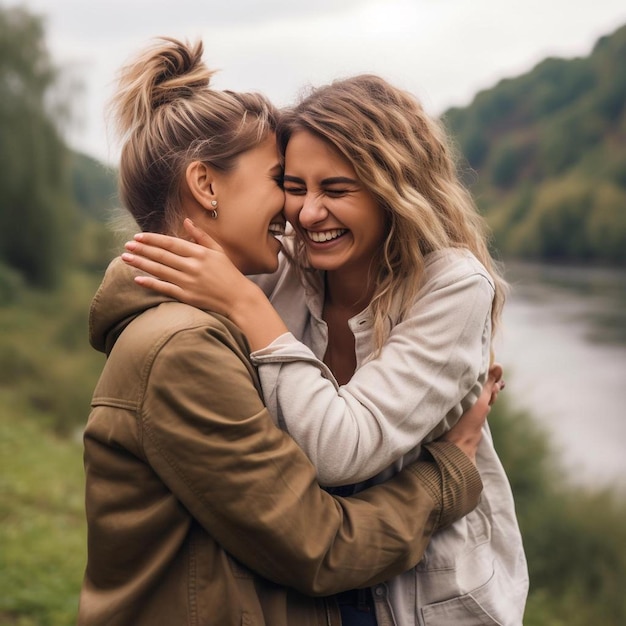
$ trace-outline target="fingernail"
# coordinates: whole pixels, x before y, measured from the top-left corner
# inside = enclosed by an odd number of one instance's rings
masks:
[[[144,233],[136,233],[133,238],[137,241],[141,241],[143,238]]]
[[[123,253],[121,256],[122,260],[130,262],[132,262],[134,259],[135,258],[133,254],[127,253]]]
[[[137,243],[134,241],[130,241],[125,243],[125,248],[132,251],[133,250],[135,250],[137,246]]]

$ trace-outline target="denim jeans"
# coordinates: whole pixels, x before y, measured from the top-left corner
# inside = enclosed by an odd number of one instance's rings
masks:
[[[373,600],[369,589],[361,589],[359,590],[347,591],[336,596],[341,614],[342,622],[342,626],[377,626],[375,611]]]

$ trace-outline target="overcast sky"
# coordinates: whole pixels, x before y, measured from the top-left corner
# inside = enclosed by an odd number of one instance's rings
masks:
[[[4,6],[20,4],[46,17],[48,47],[56,63],[83,82],[83,93],[74,97],[75,121],[67,133],[72,146],[104,161],[116,163],[117,147],[107,139],[103,108],[111,94],[117,69],[154,37],[164,35],[193,40],[201,37],[205,44],[205,60],[210,67],[221,69],[214,82],[215,87],[263,91],[280,106],[294,101],[301,87],[360,72],[374,72],[415,93],[435,116],[451,106],[468,104],[479,90],[493,86],[499,79],[523,74],[546,56],[570,57],[587,55],[598,37],[611,33],[626,22],[626,0],[371,0],[145,0],[0,0]]]

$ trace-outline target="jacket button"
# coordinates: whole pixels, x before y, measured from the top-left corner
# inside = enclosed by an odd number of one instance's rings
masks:
[[[379,584],[374,587],[374,595],[380,598],[386,595],[386,590],[384,585],[383,584]]]

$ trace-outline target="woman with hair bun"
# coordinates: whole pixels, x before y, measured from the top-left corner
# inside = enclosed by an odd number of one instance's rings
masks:
[[[350,493],[387,479],[418,457],[423,444],[446,432],[478,396],[490,369],[492,336],[499,320],[506,286],[488,252],[484,224],[467,190],[461,184],[444,131],[410,94],[374,75],[361,75],[317,88],[281,117],[276,135],[284,162],[285,214],[295,233],[282,242],[291,252],[292,262],[282,259],[280,271],[253,283],[236,271],[211,238],[187,223],[188,233],[201,245],[145,233],[126,245],[133,254],[126,261],[154,275],[137,279],[139,283],[174,298],[223,313],[244,331],[252,348],[268,409],[314,462],[320,483]],[[420,565],[367,593],[342,594],[344,623],[452,626],[486,624],[521,626],[528,587],[528,573],[510,485],[486,428],[477,456],[485,491],[475,511],[434,536]]]
[[[500,388],[495,381],[457,426],[394,479],[351,498],[333,497],[319,487],[313,465],[288,434],[276,427],[262,401],[260,386],[243,332],[224,316],[145,291],[133,280],[139,273],[116,258],[110,265],[90,310],[90,342],[108,357],[92,399],[92,409],[84,433],[88,558],[80,599],[78,621],[79,626],[147,626],[267,624],[272,626],[339,625],[341,620],[335,599],[322,597],[350,588],[373,585],[416,565],[433,533],[469,512],[476,504],[482,487],[474,459],[489,404]],[[280,244],[276,237],[284,231],[282,176],[275,136],[277,112],[262,95],[213,90],[209,85],[211,73],[202,62],[202,47],[166,38],[147,50],[122,71],[112,110],[123,145],[119,172],[121,199],[141,228],[172,235],[184,236],[183,220],[190,217],[201,231],[214,238],[239,273],[262,273],[277,270]]]

